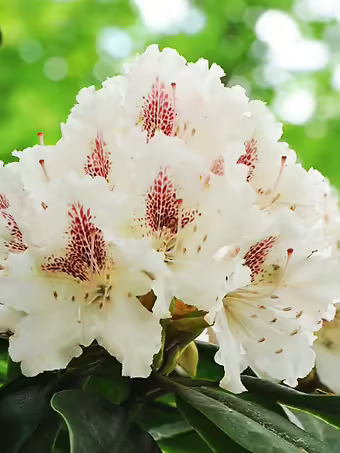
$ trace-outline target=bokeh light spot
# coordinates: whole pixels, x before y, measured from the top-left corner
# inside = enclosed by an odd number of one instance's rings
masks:
[[[20,44],[18,49],[20,57],[27,63],[33,63],[37,61],[42,57],[43,53],[43,47],[40,41],[34,40],[26,40],[21,45]]]
[[[283,120],[293,124],[303,124],[310,120],[315,110],[316,104],[315,97],[311,91],[303,88],[295,89],[289,92],[281,91],[278,92],[273,105],[275,111]]]
[[[131,53],[133,49],[133,42],[129,34],[125,31],[119,28],[113,27],[106,27],[100,31],[97,41],[97,49],[99,53],[105,52],[111,57],[120,59],[128,57]]]
[[[53,81],[58,81],[62,80],[67,76],[68,68],[67,62],[65,58],[59,57],[51,57],[46,60],[46,61],[44,65],[44,72],[46,76],[47,77]]]

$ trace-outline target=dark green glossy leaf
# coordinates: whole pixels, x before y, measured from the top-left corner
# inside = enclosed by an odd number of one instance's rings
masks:
[[[25,442],[18,452],[22,453],[54,453],[54,445],[61,425],[60,420],[54,412],[50,411],[45,418],[26,442]]]
[[[207,343],[196,341],[197,349],[198,347],[199,360],[197,369],[196,378],[201,379],[209,379],[215,381],[219,381],[223,378],[224,372],[223,367],[219,365],[215,362],[214,357],[218,349],[215,345]]]
[[[149,404],[145,405],[142,412],[139,416],[139,420],[143,426],[152,436],[157,442],[183,434],[194,430],[183,417],[175,406],[167,404],[158,401],[154,401]]]
[[[286,407],[286,410],[289,411],[292,416],[296,418],[298,423],[301,424],[303,428],[313,436],[327,445],[329,453],[333,452],[336,453],[340,451],[340,429],[337,428],[312,414],[302,410]],[[295,421],[289,417],[292,422]]]
[[[183,399],[177,396],[177,406],[184,416],[202,438],[209,446],[214,453],[244,453],[248,451],[233,441],[221,430],[198,410],[197,410]]]
[[[8,382],[8,383],[18,378],[23,376],[21,370],[20,363],[14,362],[12,361],[10,357],[8,357],[7,368],[6,382]]]
[[[159,448],[151,436],[131,421],[132,416],[124,406],[115,406],[111,404],[106,400],[97,396],[80,391],[74,390],[67,390],[58,393],[53,396],[51,402],[52,408],[63,417],[69,431],[71,449],[71,453],[155,453],[160,452]]]
[[[0,391],[0,415],[1,437],[1,453],[27,453],[33,451],[44,453],[49,451],[49,446],[53,439],[58,427],[59,420],[54,417],[49,405],[49,401],[56,387],[55,376],[50,374],[44,374],[34,378],[24,378],[16,380],[2,387]],[[37,436],[40,431],[42,423],[47,423],[44,434],[41,438],[41,442],[36,443]],[[31,442],[36,446],[35,450],[30,449]]]
[[[113,379],[100,376],[92,376],[89,381],[85,389],[90,392],[99,394],[107,399],[111,402],[115,404],[120,404],[127,399],[129,392],[129,382],[128,378],[120,377],[120,379],[111,380]]]
[[[208,446],[195,431],[190,432],[166,439],[162,440],[158,442],[164,453],[212,453],[212,450]]]
[[[156,441],[159,441],[167,439],[172,438],[181,434],[193,431],[192,427],[186,420],[181,420],[176,422],[160,425],[156,427],[149,430],[149,432]]]
[[[276,384],[256,378],[247,376],[243,376],[242,380],[244,384],[250,392],[260,394],[263,398],[270,399],[297,408],[304,409],[321,417],[330,423],[336,426],[340,427],[340,396],[318,395],[311,395],[300,392],[283,385]]]
[[[199,390],[186,387],[176,384],[174,390],[178,395],[197,410],[229,437],[246,449],[255,453],[300,453],[304,451],[311,453],[328,453],[323,444],[279,415],[250,401],[245,400],[235,395],[220,390],[204,388]]]
[[[139,420],[142,425],[145,429],[149,431],[156,430],[160,427],[167,425],[177,424],[184,421],[182,416],[178,410],[175,406],[171,406],[155,401],[144,406],[139,416]]]

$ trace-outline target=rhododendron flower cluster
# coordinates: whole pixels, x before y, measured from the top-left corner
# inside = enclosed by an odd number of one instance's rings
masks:
[[[219,347],[216,359],[226,372],[220,386],[235,392],[244,391],[239,375],[249,366],[258,375],[294,386],[314,365],[313,340],[324,319],[331,320],[335,311],[333,303],[339,296],[339,266],[332,250],[329,228],[325,226],[325,197],[329,189],[327,182],[317,170],[304,170],[287,144],[280,142],[281,128],[263,102],[249,100],[241,87],[225,87],[220,80],[224,74],[221,68],[202,59],[192,65],[170,48],[160,52],[155,45],[126,66],[124,75],[107,79],[99,91],[92,87],[81,90],[66,124],[62,124],[62,139],[54,146],[39,145],[13,154],[19,160],[0,168],[0,330],[10,336],[9,352],[13,361],[20,362],[24,375],[32,376],[44,371],[64,368],[94,340],[122,363],[122,374],[133,377],[146,377],[151,373],[155,356],[161,348],[164,320],[198,311],[202,311]]]

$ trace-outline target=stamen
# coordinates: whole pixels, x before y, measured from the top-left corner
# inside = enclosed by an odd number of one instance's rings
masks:
[[[50,180],[46,170],[45,163],[44,159],[41,159],[40,158],[39,163],[41,166],[45,177],[48,182]]]
[[[271,191],[272,192],[276,192],[277,189],[283,172],[287,158],[287,156],[282,156],[281,159],[281,164],[278,176],[273,188]]]
[[[280,197],[280,193],[274,193],[276,192],[283,173],[283,172],[287,158],[286,156],[282,156],[281,159],[281,164],[278,176],[272,189],[270,189],[266,192],[265,193],[266,195],[270,194],[274,194],[273,198],[267,203],[259,207],[263,210],[268,208],[274,204]]]
[[[283,280],[286,274],[288,265],[290,261],[294,251],[293,248],[289,248],[288,250],[287,248],[287,257],[286,262],[283,268],[283,271],[278,282],[276,286],[276,288],[278,288]],[[284,311],[288,311],[289,310],[283,309]]]
[[[37,135],[39,138],[40,144],[41,146],[45,146],[44,139],[44,134],[43,132],[39,132]]]

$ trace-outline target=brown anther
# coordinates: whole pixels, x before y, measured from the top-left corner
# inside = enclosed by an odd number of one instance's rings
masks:
[[[39,162],[40,166],[41,165],[44,175],[45,176],[48,181],[49,179],[48,174],[47,174],[45,166],[45,162],[44,159],[40,159]]]
[[[39,137],[40,145],[43,146],[44,146],[44,133],[40,132],[36,135]]]
[[[257,341],[259,342],[257,343],[261,343],[265,341],[265,338],[263,337]]]

